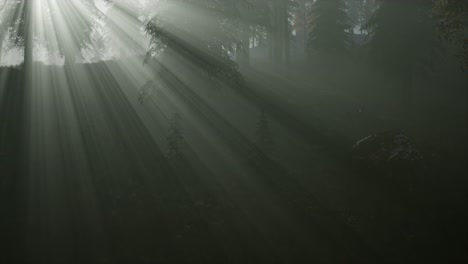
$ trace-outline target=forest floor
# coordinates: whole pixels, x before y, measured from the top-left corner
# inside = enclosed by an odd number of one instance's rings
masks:
[[[466,167],[457,153],[430,162],[427,167],[410,180],[356,170],[350,161],[350,148],[355,141],[377,130],[398,129],[403,124],[383,111],[374,111],[357,93],[342,90],[340,80],[312,83],[304,81],[320,77],[260,65],[245,74],[248,90],[215,88],[192,71],[170,61],[156,78],[152,69],[129,78],[124,67],[112,62],[75,67],[73,75],[66,74],[59,66],[39,66],[43,80],[26,89],[18,70],[5,74],[6,69],[0,69],[0,105],[2,168],[0,196],[1,213],[0,230],[8,242],[0,259],[2,263],[457,263],[468,258],[464,246],[467,235],[467,182],[464,178]],[[262,110],[266,113],[274,145],[273,150],[259,149],[257,139]],[[149,77],[158,81],[158,92],[142,104],[138,100],[139,90]],[[183,135],[176,157],[169,155],[174,129],[179,129]],[[180,128],[174,127],[174,114],[182,115]]]
[[[391,263],[419,263],[456,262],[467,257],[463,248],[466,242],[467,202],[466,155],[463,145],[464,139],[458,141],[462,146],[454,149],[426,139],[434,137],[434,124],[420,128],[418,123],[404,119],[387,98],[378,98],[382,95],[369,93],[362,87],[357,88],[343,80],[321,81],[320,73],[307,73],[307,68],[277,68],[260,63],[253,66],[256,71],[245,72],[256,84],[251,86],[256,88],[260,94],[300,119],[300,122],[308,126],[312,135],[317,129],[330,136],[330,140],[340,142],[335,149],[324,148],[318,153],[302,153],[295,157],[288,155],[282,156],[280,162],[292,170],[299,171],[304,185],[310,187],[314,196],[339,215],[384,258]],[[405,130],[414,138],[426,159],[426,167],[415,175],[403,175],[411,179],[401,179],[395,175],[391,178],[378,172],[355,171],[349,164],[351,145],[370,134],[387,130]],[[342,154],[330,158],[334,152]],[[301,158],[306,160],[297,162]],[[310,163],[317,164],[311,167]]]

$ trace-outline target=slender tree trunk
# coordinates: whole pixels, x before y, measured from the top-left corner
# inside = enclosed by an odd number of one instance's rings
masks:
[[[250,26],[248,23],[244,22],[242,28],[241,36],[242,46],[242,50],[239,51],[237,57],[238,55],[238,61],[240,65],[245,66],[250,66],[250,49],[251,31]]]
[[[26,69],[30,68],[32,66],[33,60],[33,49],[34,47],[33,42],[32,21],[32,13],[33,1],[27,1],[24,8],[25,8],[25,12],[24,19],[26,21],[23,21],[24,25],[23,42],[24,40],[24,65]]]
[[[280,63],[279,49],[279,45],[280,43],[278,37],[280,30],[280,26],[278,23],[278,15],[279,1],[281,1],[282,0],[277,0],[272,2],[271,11],[271,16],[270,47],[270,52],[271,60],[276,63]]]
[[[275,44],[275,29],[276,31],[275,24],[275,8],[274,3],[270,3],[270,11],[271,13],[269,18],[270,20],[268,32],[268,41],[269,47],[268,45],[269,59],[272,61],[274,61]]]
[[[308,14],[307,5],[307,1],[303,1],[303,6],[302,4],[303,12],[303,24],[304,22],[303,29],[303,51],[305,55],[307,52],[307,47],[308,29]]]
[[[271,27],[270,50],[271,48],[270,54],[274,62],[280,64],[285,62],[289,60],[289,32],[287,6],[287,2],[284,0],[277,0],[272,3],[271,10]]]
[[[32,38],[31,38],[28,33],[24,40],[24,65],[27,67],[31,66],[33,62],[33,47]]]
[[[283,9],[282,15],[283,33],[282,32],[284,44],[283,50],[285,63],[289,64],[290,62],[290,31],[287,7],[287,3],[286,2],[282,4],[285,5],[281,8]]]
[[[3,36],[0,35],[0,64],[1,66],[3,51]]]

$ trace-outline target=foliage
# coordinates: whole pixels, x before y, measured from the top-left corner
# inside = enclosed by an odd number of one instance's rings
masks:
[[[270,121],[267,114],[266,114],[265,110],[262,110],[259,115],[257,123],[256,138],[256,144],[259,148],[261,150],[268,154],[272,154],[274,147],[274,141],[270,125]]]
[[[0,31],[4,38],[5,34],[8,34],[11,45],[8,47],[11,48],[15,46],[20,47],[24,47],[29,27],[28,20],[26,19],[29,15],[29,12],[32,7],[31,3],[20,0],[7,0],[2,3],[2,7],[0,11]]]
[[[242,79],[237,69],[237,64],[231,60],[235,44],[241,45],[234,34],[235,20],[238,16],[238,14],[233,3],[229,1],[185,1],[181,0],[171,1],[159,1],[158,11],[154,17],[150,19],[145,28],[146,33],[151,37],[150,47],[145,60],[146,62],[153,57],[169,50],[176,53],[191,62],[196,64],[201,69],[210,75],[220,80],[224,80],[231,83],[239,83]],[[186,12],[190,10],[191,15],[179,13]],[[209,18],[205,22],[203,18]]]
[[[434,25],[434,21],[431,16],[431,6],[421,1],[399,1],[383,0],[364,27],[369,34],[370,41],[369,44],[371,60],[374,66],[384,71],[387,75],[402,81],[407,85],[417,69],[423,69],[429,66],[429,61],[432,60],[438,45],[435,38]]]
[[[173,115],[169,121],[169,133],[167,137],[167,141],[169,149],[167,155],[168,159],[172,162],[177,162],[182,160],[182,156],[183,156],[180,149],[180,144],[184,139],[181,124],[182,119],[181,115],[177,113]]]
[[[150,80],[144,84],[140,89],[139,95],[138,98],[140,104],[143,104],[146,99],[157,93],[158,89],[158,88],[156,84],[153,80]]]
[[[348,9],[348,14],[353,28],[356,27],[361,27],[365,19],[365,15],[366,7],[368,1],[364,0],[346,0],[346,2]]]
[[[154,4],[159,2],[157,1],[147,1],[145,6],[138,1],[126,0],[108,0],[109,8],[105,16],[106,25],[108,29],[110,37],[114,39],[114,48],[122,53],[134,53],[141,54],[146,52],[145,47],[141,44],[145,42],[144,37],[144,26],[152,15],[157,6]]]
[[[434,14],[437,19],[439,32],[443,37],[449,40],[460,43],[462,44],[464,52],[460,57],[464,62],[467,67],[468,65],[468,1],[452,0],[436,0],[434,7]]]
[[[44,6],[39,6],[37,2],[21,0],[7,0],[0,4],[2,5],[0,20],[0,40],[4,39],[5,35],[9,36],[9,45],[6,49],[19,48],[24,51],[25,60],[32,61],[32,50],[40,41],[50,50],[57,50],[62,55],[69,59],[77,54],[81,54],[81,49],[89,49],[93,46],[92,34],[99,25],[98,12],[93,0],[77,1],[43,1]],[[54,28],[54,30],[44,30],[36,25],[37,21],[40,21],[44,27]],[[32,12],[32,9],[42,8],[41,12]]]
[[[350,20],[346,12],[346,6],[343,0],[317,0],[313,6],[309,14],[311,19],[308,43],[308,52],[310,54],[316,51],[331,53],[345,53],[350,48],[352,43],[351,36],[351,31]]]
[[[70,63],[70,58],[73,63],[75,55],[81,55],[81,49],[94,49],[93,45],[97,43],[96,31],[95,29],[99,27],[99,22],[96,12],[94,2],[88,0],[83,2],[69,1],[57,1],[56,3],[50,2],[48,6],[51,18],[54,25],[65,24],[60,26],[56,26],[57,30],[55,38],[58,43],[51,43],[51,37],[48,37],[48,45],[57,45],[55,49],[59,50],[61,54],[65,57],[65,63]]]

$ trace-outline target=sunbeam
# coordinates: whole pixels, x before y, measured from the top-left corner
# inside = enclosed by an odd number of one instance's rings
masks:
[[[0,263],[334,263],[465,263],[468,258],[464,245],[468,233],[466,160],[468,145],[467,37],[468,7],[464,1],[444,0],[393,1],[389,0],[0,0],[0,235],[6,243],[0,247]]]

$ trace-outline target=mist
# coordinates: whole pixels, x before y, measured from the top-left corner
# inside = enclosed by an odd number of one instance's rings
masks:
[[[0,0],[0,235],[5,242],[0,251],[0,263],[465,263],[468,259],[466,248],[468,233],[467,153],[468,145],[468,5],[463,1],[441,0],[394,1],[383,0]]]

